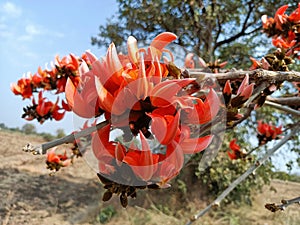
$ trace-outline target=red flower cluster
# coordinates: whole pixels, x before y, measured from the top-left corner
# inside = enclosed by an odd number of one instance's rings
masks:
[[[70,111],[68,104],[63,101],[61,107],[58,106],[58,100],[54,103],[42,97],[42,91],[49,91],[56,90],[56,94],[65,92],[65,88],[68,77],[76,86],[80,83],[79,70],[80,66],[83,61],[87,65],[91,65],[85,53],[80,59],[72,54],[68,55],[70,56],[66,56],[61,59],[56,55],[55,60],[54,66],[50,70],[48,69],[42,70],[40,66],[37,71],[34,75],[30,74],[26,77],[19,79],[17,83],[11,84],[11,88],[12,92],[16,95],[21,95],[23,99],[28,98],[32,98],[32,105],[24,108],[24,113],[22,117],[28,120],[36,119],[42,124],[46,119],[50,119],[61,120],[64,115],[64,111]],[[38,102],[37,104],[32,93],[39,92]]]
[[[268,142],[269,141],[276,139],[278,139],[278,135],[282,134],[282,126],[277,127],[271,124],[263,123],[262,121],[258,121],[257,132],[258,130],[257,138],[258,136],[259,141],[259,145],[262,145]]]
[[[22,118],[26,118],[25,119],[30,121],[34,119],[37,119],[41,124],[48,119],[54,119],[58,121],[62,119],[64,117],[65,111],[70,111],[68,104],[63,101],[61,102],[62,106],[58,105],[59,101],[58,97],[55,103],[54,103],[47,99],[47,98],[43,97],[43,93],[41,90],[38,95],[38,100],[36,104],[36,99],[32,98],[32,105],[27,107],[23,108],[24,112],[22,116]]]
[[[55,58],[55,63],[53,67],[49,70],[48,69],[42,70],[40,66],[37,71],[34,75],[30,74],[27,78],[22,78],[16,83],[11,84],[11,88],[12,92],[16,95],[20,95],[24,98],[30,98],[34,92],[38,91],[38,89],[49,90],[56,90],[56,93],[60,93],[65,91],[65,85],[68,78],[72,79],[73,82],[77,84],[79,81],[78,73],[78,69],[82,61],[86,60],[86,56],[84,55],[80,59],[72,54],[68,55],[70,56],[66,56],[61,59],[57,56]]]
[[[177,37],[173,33],[165,32],[155,38],[147,49],[139,49],[135,37],[129,37],[127,43],[128,55],[118,54],[114,45],[110,45],[105,58],[100,60],[90,53],[86,53],[91,63],[91,68],[83,62],[79,68],[80,82],[77,87],[69,77],[66,84],[66,97],[69,105],[76,114],[85,118],[91,118],[104,113],[106,118],[111,123],[99,130],[97,134],[93,136],[92,143],[94,153],[98,160],[100,173],[121,182],[125,182],[130,185],[152,183],[158,183],[163,187],[172,178],[178,174],[184,164],[184,154],[191,154],[204,150],[210,143],[214,136],[210,135],[195,138],[191,136],[190,124],[199,125],[211,121],[219,112],[220,99],[212,88],[204,101],[191,95],[195,92],[195,79],[187,78],[178,79],[172,75],[168,68],[169,61],[163,56],[163,52],[168,52],[172,61],[173,55],[163,48]],[[121,129],[124,133],[122,137],[125,143],[110,140],[110,131],[116,128]],[[149,141],[157,144],[154,149],[150,147]],[[127,178],[129,170],[133,177]],[[165,63],[161,63],[162,57]]]
[[[232,139],[234,140],[231,140],[229,145],[230,149],[227,153],[230,159],[233,160],[241,159],[245,158],[246,154],[247,153],[243,152],[238,144],[236,144],[236,139]]]
[[[71,161],[71,159],[67,156],[66,152],[63,154],[56,154],[55,151],[57,149],[52,149],[52,150],[48,152],[47,157],[46,163],[48,168],[51,170],[53,170],[57,171],[62,167],[64,167],[70,165]]]
[[[288,5],[285,5],[279,8],[275,14],[274,18],[270,17],[269,19],[266,14],[262,16],[263,30],[268,36],[273,37],[273,45],[284,50],[288,50],[287,54],[289,55],[293,54],[297,54],[300,49],[299,46],[299,39],[300,7],[300,2],[297,9],[293,11],[290,15],[284,14],[288,7]]]

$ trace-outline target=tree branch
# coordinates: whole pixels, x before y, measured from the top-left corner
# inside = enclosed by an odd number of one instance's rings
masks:
[[[300,197],[296,197],[296,198],[288,200],[283,200],[285,199],[281,200],[281,202],[282,204],[277,205],[274,203],[267,203],[265,206],[265,208],[271,211],[271,212],[275,212],[279,210],[286,210],[284,209],[288,207],[288,206],[297,203],[295,204],[300,204]]]
[[[280,104],[273,102],[266,100],[268,101],[265,101],[264,105],[265,105],[281,110],[290,114],[294,116],[295,116],[299,117],[300,115],[300,111],[296,110],[293,109],[287,106],[284,106]]]
[[[251,166],[248,170],[229,185],[229,187],[222,192],[217,198],[204,209],[198,213],[193,216],[186,224],[186,225],[190,225],[191,224],[204,215],[212,208],[217,207],[219,206],[221,201],[238,185],[244,180],[258,168],[268,160],[271,155],[272,155],[283,145],[298,132],[300,128],[299,124],[295,124],[292,129],[290,133],[288,134],[275,145],[272,149],[268,150],[264,156],[261,159],[257,160],[255,164]]]
[[[281,105],[285,105],[293,107],[293,108],[298,107],[300,108],[300,96],[286,97],[275,98],[273,97],[268,96],[267,99],[268,101],[280,104]]]
[[[271,71],[260,69],[248,71],[232,71],[224,73],[207,73],[200,70],[202,69],[190,69],[188,70],[191,78],[197,78],[197,82],[201,83],[210,79],[216,78],[219,82],[225,82],[228,80],[234,80],[238,79],[242,80],[248,73],[250,81],[256,81],[254,82],[261,81],[268,81],[271,83],[287,81],[291,82],[295,81],[296,82],[300,82],[300,72],[292,71],[282,72],[284,71]]]
[[[236,34],[228,38],[218,42],[216,44],[214,47],[214,50],[223,45],[234,41],[239,38],[245,35],[246,35],[246,31],[250,24],[248,24],[248,21],[250,17],[252,12],[253,12],[254,7],[252,7],[252,2],[248,2],[248,12],[243,23],[241,30]],[[252,32],[253,31],[249,32],[252,33]]]
[[[77,139],[87,136],[96,131],[100,129],[109,123],[109,121],[107,120],[97,124],[96,126],[89,127],[76,133],[72,133],[64,137],[47,142],[40,145],[34,146],[29,143],[25,146],[23,147],[23,151],[33,153],[34,155],[41,154],[46,154],[47,150],[54,147],[67,143],[72,143]]]

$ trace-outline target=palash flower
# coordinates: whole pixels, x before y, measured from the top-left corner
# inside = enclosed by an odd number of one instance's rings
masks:
[[[249,84],[249,75],[247,74],[244,78],[240,85],[238,89],[235,97],[233,97],[230,101],[229,96],[231,97],[231,92],[232,90],[230,85],[230,81],[227,81],[225,86],[224,87],[223,93],[225,100],[228,104],[229,100],[231,105],[234,108],[238,108],[244,104],[249,98],[252,94],[254,86],[254,83]]]
[[[53,149],[47,153],[47,158],[46,160],[47,168],[49,168],[50,170],[54,170],[58,171],[61,167],[65,167],[71,164],[71,160],[67,155],[65,151],[64,154],[57,154],[55,153],[56,149],[55,148]]]
[[[62,107],[58,106],[59,99],[58,97],[55,103],[54,103],[43,96],[43,92],[41,90],[38,95],[38,99],[37,104],[34,98],[32,98],[32,106],[27,106],[27,107],[23,109],[25,113],[21,116],[27,120],[32,121],[30,120],[36,119],[42,124],[45,120],[50,119],[54,119],[58,121],[62,119],[64,117],[65,111],[69,110],[68,106],[63,100],[62,103]]]
[[[64,92],[68,76],[77,87],[79,81],[78,70],[82,60],[84,59],[78,59],[75,55],[71,54],[69,56],[63,57],[61,60],[57,55],[55,59],[55,64],[49,69],[42,70],[42,68],[38,66],[38,71],[34,74],[29,74],[26,78],[22,78],[16,83],[11,83],[11,88],[12,92],[16,95],[20,95],[24,98],[30,98],[34,92],[38,92],[38,89],[49,90],[56,90],[56,94]]]
[[[284,14],[286,10],[288,7],[288,5],[283,5],[285,6],[281,6],[276,12],[274,18],[270,17],[269,19],[267,16],[268,15],[263,15],[261,18],[263,24],[263,28],[266,29],[271,29],[274,25],[276,29],[281,31],[283,30],[282,25],[286,23],[288,20],[288,16],[285,14]]]
[[[299,34],[300,10],[300,5],[298,2],[298,8],[289,15],[285,14],[285,13],[289,5],[285,5],[279,8],[275,14],[274,18],[268,18],[265,14],[261,17],[263,25],[263,31],[269,35],[267,36],[273,37],[272,41],[274,46],[281,48],[285,50],[288,50],[286,54],[287,56],[298,53],[300,49],[298,46]]]
[[[229,145],[230,149],[230,150],[227,151],[227,153],[229,157],[231,160],[235,160],[243,158],[245,158],[246,154],[246,153],[242,151],[240,146],[236,143],[236,139],[232,139],[234,140],[231,140]]]
[[[22,78],[18,80],[17,84],[14,84],[16,83],[11,84],[11,88],[12,92],[16,95],[20,95],[24,98],[30,98],[32,96],[32,92],[31,79],[29,78]]]
[[[257,129],[259,142],[260,145],[264,144],[267,142],[278,138],[278,135],[282,134],[282,126],[277,127],[271,124],[265,123],[261,121],[258,121]]]
[[[118,55],[115,47],[112,43],[108,50],[106,57],[100,60],[90,53],[87,53],[91,63],[91,69],[85,68],[80,77],[89,77],[78,91],[69,79],[66,86],[66,96],[69,104],[75,113],[81,116],[88,117],[96,116],[95,111],[104,112],[106,119],[110,119],[111,123],[98,131],[93,137],[93,150],[99,164],[100,174],[112,175],[116,173],[122,173],[124,166],[130,168],[138,181],[159,183],[163,186],[172,178],[178,174],[183,165],[184,154],[191,154],[204,150],[210,143],[214,136],[210,135],[192,139],[188,126],[190,124],[204,124],[213,119],[219,111],[220,100],[214,90],[210,91],[205,101],[192,96],[188,91],[189,87],[195,80],[190,78],[176,79],[170,77],[167,65],[160,62],[165,46],[177,37],[173,34],[166,31],[155,38],[147,49],[139,49],[135,38],[129,37],[127,44],[128,50],[128,55]],[[135,140],[138,136],[142,144],[139,149],[132,141],[128,147],[119,142],[109,140],[110,129],[119,128],[124,131],[123,138],[127,141]],[[156,139],[165,152],[154,153],[147,142],[147,138]],[[84,86],[90,84],[88,89]]]

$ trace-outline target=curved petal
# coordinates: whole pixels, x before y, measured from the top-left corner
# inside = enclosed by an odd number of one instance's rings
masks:
[[[166,115],[165,117],[158,115],[150,114],[148,115],[152,118],[151,129],[151,130],[157,139],[162,145],[166,145],[170,143],[175,137],[177,133],[179,125],[180,112],[177,112],[175,116]]]
[[[99,59],[92,53],[90,52],[92,51],[87,51],[85,52],[90,62],[93,63]]]
[[[110,162],[114,157],[115,159],[116,152],[115,154],[116,147],[115,143],[109,141],[110,126],[112,126],[109,124],[104,127],[98,130],[96,134],[93,136],[92,141],[92,146],[93,152],[97,159],[101,161],[103,161]]]
[[[198,98],[194,98],[193,101],[197,104],[194,104],[194,108],[192,110],[186,109],[187,115],[185,121],[186,122],[194,124],[204,124],[210,121],[216,116],[219,111],[220,107],[220,101],[218,96],[216,92],[212,89],[211,89],[204,102],[200,99]]]
[[[137,41],[133,36],[129,36],[127,42],[128,54],[129,60],[130,58],[131,63],[136,64],[137,64],[138,61],[137,56],[138,50]]]
[[[193,59],[194,55],[193,53],[188,53],[185,58],[185,60],[184,64],[185,68],[192,69],[196,68],[195,67],[195,63]]]
[[[119,77],[119,72],[122,71],[123,67],[118,56],[114,43],[111,43],[108,49],[106,57],[106,62],[109,69],[110,75],[113,76]]]
[[[96,79],[95,77],[95,84],[98,96],[99,102],[99,107],[105,111],[110,112],[112,111],[112,107],[114,100],[114,98],[107,90],[102,84],[97,77]]]
[[[234,151],[240,151],[240,146],[236,144],[236,139],[232,139],[234,140],[231,140],[229,145],[230,149],[232,149]]]
[[[249,76],[247,73],[239,87],[238,92],[237,90],[237,95],[238,95],[243,92],[244,89],[248,86],[249,80]]]
[[[206,149],[211,142],[213,138],[213,135],[209,135],[202,137],[198,138],[188,139],[184,139],[180,144],[185,155],[186,154],[190,154],[197,153]]]
[[[86,118],[90,118],[95,116],[95,107],[93,107],[86,103],[83,99],[81,95],[77,90],[72,81],[69,77],[66,83],[65,92],[65,93],[68,104],[74,113],[82,117]]]
[[[173,80],[167,80],[160,83],[155,86],[152,90],[150,94],[150,99],[153,106],[157,106],[159,107],[163,106],[167,106],[171,104],[170,99],[176,95],[181,89],[194,81],[196,79],[190,78],[185,78],[187,79]]]
[[[139,110],[141,109],[139,106],[139,101],[136,96],[132,92],[132,85],[136,84],[138,82],[131,82],[128,87],[125,87],[120,90],[116,95],[111,109],[112,114],[117,116],[121,115],[127,111],[125,110],[131,110],[131,109],[135,110]]]
[[[177,39],[177,37],[174,33],[168,32],[163,32],[155,37],[151,43],[150,46],[156,48],[157,50],[161,50],[167,45],[171,42]],[[160,58],[159,56],[158,58]]]

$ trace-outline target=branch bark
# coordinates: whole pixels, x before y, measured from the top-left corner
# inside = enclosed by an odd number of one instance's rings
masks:
[[[271,71],[260,69],[249,71],[232,71],[224,73],[215,73],[217,74],[207,73],[200,70],[202,69],[192,69],[188,70],[191,78],[197,78],[197,82],[203,82],[209,79],[216,79],[220,82],[225,82],[228,80],[235,80],[237,79],[242,80],[248,73],[250,81],[269,81],[270,83],[287,81],[292,82],[300,82],[300,72],[292,71],[285,72],[281,71]]]
[[[284,106],[280,104],[270,101],[265,101],[264,105],[265,105],[281,110],[290,114],[294,116],[295,116],[299,117],[300,115],[300,111],[296,110],[293,109],[287,106]]]
[[[76,140],[82,137],[85,137],[96,131],[100,129],[109,123],[109,121],[107,120],[102,122],[101,122],[96,125],[80,131],[76,133],[72,133],[64,137],[48,142],[44,143],[40,145],[34,146],[29,143],[25,146],[23,147],[23,151],[33,153],[34,155],[38,155],[46,154],[47,150],[54,147],[67,143],[72,143]]]
[[[300,96],[286,97],[276,98],[268,96],[267,99],[267,100],[271,102],[280,104],[281,105],[285,105],[290,106],[294,108],[299,107],[300,109]]]

